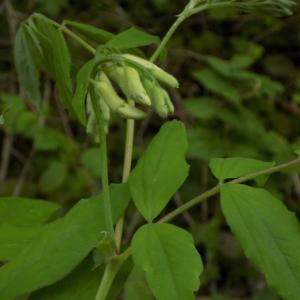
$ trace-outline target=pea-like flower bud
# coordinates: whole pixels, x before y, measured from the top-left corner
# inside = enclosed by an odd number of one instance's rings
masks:
[[[124,67],[124,71],[126,79],[126,90],[127,88],[129,94],[129,98],[133,99],[135,101],[148,106],[151,106],[151,101],[141,81],[140,76],[138,71],[132,67],[125,65]]]
[[[117,110],[119,114],[125,118],[132,119],[142,119],[146,117],[147,115],[146,113],[135,107],[131,106],[126,103],[125,104],[125,105],[120,106]]]
[[[135,63],[139,64],[151,72],[156,79],[166,84],[171,87],[178,88],[179,84],[176,78],[170,74],[166,72],[153,63],[146,60],[137,56],[136,56],[129,54],[123,54],[122,56],[126,59]]]
[[[166,105],[167,105],[169,114],[173,114],[175,110],[174,106],[171,100],[169,95],[166,90],[163,89],[163,92]]]
[[[128,99],[131,99],[141,104],[149,106],[151,105],[150,99],[147,93],[142,84],[139,73],[136,69],[126,65],[122,66],[124,67],[118,66],[112,66],[107,69],[107,73],[110,78],[119,86]]]
[[[144,85],[147,91],[150,96],[153,106],[154,110],[158,113],[158,115],[164,118],[166,118],[167,117],[169,113],[169,109],[167,104],[166,101],[164,90],[156,83],[155,82],[148,79],[144,79]]]
[[[123,99],[118,95],[107,76],[106,76],[104,72],[103,71],[100,77],[99,76],[100,81],[93,81],[94,84],[97,90],[106,104],[111,110],[116,112],[123,116],[123,117],[131,119],[140,119],[145,117],[146,115],[144,112],[135,107],[133,107],[127,104],[124,99]]]

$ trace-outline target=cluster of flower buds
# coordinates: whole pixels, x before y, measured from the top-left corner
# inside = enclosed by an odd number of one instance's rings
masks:
[[[102,64],[98,71],[97,75],[93,82],[95,90],[99,97],[100,104],[104,120],[108,121],[110,117],[110,112],[114,112],[128,119],[140,119],[145,118],[147,114],[144,111],[129,103],[135,103],[141,106],[152,107],[160,116],[165,118],[170,114],[174,113],[174,107],[166,90],[159,84],[161,83],[171,87],[178,87],[178,83],[177,79],[154,64],[146,60],[136,56],[128,54],[119,54],[117,62],[113,61]],[[91,127],[95,117],[90,104],[88,102],[87,109],[90,115],[87,127]],[[117,93],[118,89],[121,93]]]

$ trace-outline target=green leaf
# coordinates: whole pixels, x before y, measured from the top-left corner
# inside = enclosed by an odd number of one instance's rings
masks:
[[[93,267],[91,259],[85,259],[74,271],[65,278],[57,283],[49,287],[44,288],[34,293],[30,296],[30,300],[90,300],[94,300],[101,278],[101,273],[99,269],[93,269]]]
[[[43,55],[46,60],[46,65],[44,66],[55,80],[57,87],[59,96],[62,103],[65,107],[72,111],[71,103],[72,97],[72,85],[70,73],[71,67],[71,61],[69,51],[63,35],[61,31],[55,28],[41,17],[36,20],[36,35],[40,42],[41,47],[43,52]]]
[[[148,300],[154,300],[154,299],[146,281],[143,270],[137,266],[134,266],[134,267],[129,276],[125,284],[124,299],[125,300],[141,300],[139,299]]]
[[[293,151],[296,153],[299,157],[300,155],[300,149],[297,149]]]
[[[92,249],[96,247],[101,237],[101,231],[105,230],[103,202],[101,200],[101,196],[80,200],[64,217],[50,224],[45,225],[45,229],[41,232],[33,242],[28,245],[10,262],[0,268],[0,291],[1,300],[10,300],[17,296],[31,292],[38,289],[52,284],[63,278],[71,272],[88,254]],[[129,201],[129,193],[126,185],[115,185],[111,187],[111,197],[114,222],[120,217]]]
[[[113,47],[121,49],[127,49],[145,46],[152,44],[158,44],[160,40],[158,37],[144,32],[136,28],[132,27],[120,33],[113,38],[107,43],[106,42],[106,46],[111,47]]]
[[[193,74],[196,80],[197,80],[204,85],[204,87],[210,91],[222,96],[232,102],[235,103],[239,102],[239,98],[240,98],[239,94],[236,88],[231,83],[229,80],[222,77],[218,74],[212,70],[208,69],[201,69],[203,70],[194,71]]]
[[[65,23],[66,24],[72,27],[80,33],[85,36],[90,40],[95,42],[98,44],[106,43],[107,42],[115,36],[114,34],[104,30],[91,25],[67,20]]]
[[[68,168],[66,164],[60,161],[52,161],[42,175],[40,179],[40,180],[39,184],[43,191],[47,192],[48,193],[53,191],[59,188],[64,182],[66,178],[67,174]]]
[[[250,174],[256,172],[269,168],[275,165],[275,162],[265,162],[254,159],[237,157],[232,158],[214,158],[210,160],[209,166],[211,170],[215,177],[221,181],[228,179],[236,178]]]
[[[151,222],[163,209],[176,191],[182,184],[188,175],[189,167],[185,160],[185,155],[187,148],[187,141],[185,129],[183,123],[174,120],[166,123],[162,126],[159,132],[153,139],[131,174],[129,180],[130,189],[135,205],[148,222]]]
[[[101,157],[99,154],[99,149],[98,147],[94,147],[94,148],[87,149],[82,153],[81,158],[84,165],[92,174],[93,175],[97,177],[101,177],[101,164],[102,166]]]
[[[19,80],[21,84],[24,88],[27,94],[27,98],[37,107],[39,106],[41,100],[41,96],[39,88],[40,83],[39,72],[35,64],[35,62],[29,36],[25,26],[23,24],[17,32],[15,41],[14,54],[15,62]]]
[[[40,225],[44,223],[59,209],[59,205],[53,202],[49,202],[40,200],[26,198],[12,197],[0,197],[0,225],[26,226],[33,226]]]
[[[86,97],[88,89],[90,76],[95,63],[93,59],[92,59],[82,66],[77,75],[76,82],[77,83],[75,92],[72,101],[72,106],[76,115],[83,125],[87,124],[86,123],[86,107],[85,109],[86,101]]]
[[[224,60],[214,56],[209,55],[205,55],[203,58],[211,67],[222,75],[229,78],[233,77],[237,77],[237,74],[239,74],[239,71],[248,67],[254,62],[254,58],[248,55],[236,55],[231,58],[231,60]]]
[[[46,127],[42,128],[39,128],[37,132],[35,134],[35,146],[37,150],[42,151],[47,151],[70,148],[72,147],[73,143],[69,138],[60,131],[57,129]]]
[[[41,233],[44,227],[40,226],[23,227],[8,225],[0,225],[0,261],[9,261],[13,259],[29,244]],[[26,214],[26,211],[23,212]]]
[[[138,266],[143,269],[150,288],[157,300],[186,300],[195,299],[193,294],[199,287],[199,277],[203,269],[201,258],[194,245],[192,236],[187,232],[182,229],[170,224],[148,224],[141,227],[135,234],[132,241],[132,252],[134,263]]]
[[[294,214],[287,210],[283,203],[265,190],[237,184],[227,184],[221,188],[221,203],[222,209],[227,221],[233,232],[238,238],[247,257],[254,261],[265,275],[267,280],[270,285],[275,287],[283,298],[287,300],[298,300],[300,293],[300,231],[300,226]]]

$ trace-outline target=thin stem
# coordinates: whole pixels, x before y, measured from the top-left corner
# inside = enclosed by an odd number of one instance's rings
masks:
[[[50,23],[54,26],[58,28],[66,34],[73,38],[75,40],[80,44],[86,49],[93,54],[97,53],[96,52],[96,49],[89,44],[84,40],[76,34],[67,28],[64,24],[60,24],[57,22],[41,14],[36,13],[32,16],[43,19]]]
[[[152,55],[150,59],[151,62],[154,62],[159,56],[163,50],[166,46],[172,36],[176,30],[180,25],[186,18],[187,17],[183,14],[181,14],[173,24],[170,28],[166,34],[158,47]]]
[[[96,52],[96,49],[89,44],[73,32],[65,26],[63,25],[58,24],[60,29],[65,33],[67,34],[75,40],[90,52],[93,54],[97,53]]]
[[[107,264],[103,275],[102,280],[96,295],[95,300],[105,300],[109,292],[111,286],[115,277],[122,265],[129,257],[131,253],[131,249],[129,247],[127,250],[122,253],[122,254],[111,259],[111,261]]]
[[[13,137],[12,135],[8,130],[5,134],[5,138],[4,138],[2,150],[1,155],[0,177],[0,182],[4,181],[6,178],[9,166],[10,161],[10,157],[11,151],[13,144]]]
[[[134,127],[135,123],[133,119],[128,119],[126,123],[126,140],[125,145],[124,162],[122,178],[122,182],[126,182],[129,176],[131,168],[132,160],[133,147],[134,135]]]
[[[134,135],[135,121],[131,119],[127,119],[126,124],[126,135],[125,142],[124,161],[123,166],[122,183],[123,183],[127,182],[131,169],[132,159],[133,147],[134,139]],[[119,220],[116,225],[115,230],[115,232],[116,250],[118,254],[120,251],[122,239],[123,230],[124,222],[124,214]]]
[[[108,169],[107,148],[107,144],[105,128],[101,110],[95,94],[94,88],[92,85],[90,89],[91,99],[92,103],[95,114],[97,126],[99,131],[99,136],[101,143],[100,152],[101,150],[101,180],[103,192],[103,199],[105,215],[105,220],[106,228],[111,234],[112,237],[114,233],[112,214],[110,198],[109,186],[108,175]]]
[[[107,264],[103,275],[102,280],[96,295],[95,300],[105,300],[110,288],[117,273],[119,269],[119,267],[115,262],[111,262]]]
[[[220,190],[224,183],[219,183],[218,185],[198,196],[192,199],[163,217],[156,223],[163,223],[168,222],[185,211],[195,206],[202,202],[208,198],[217,194]],[[253,179],[257,177],[262,175],[266,175],[274,173],[280,171],[289,167],[295,166],[300,164],[300,157],[296,159],[286,163],[281,164],[276,166],[256,172],[241,177],[230,181],[224,184],[233,184],[242,183]]]

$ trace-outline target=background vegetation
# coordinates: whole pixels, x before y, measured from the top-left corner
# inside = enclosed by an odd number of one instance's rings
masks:
[[[171,91],[176,108],[175,118],[181,119],[187,125],[190,143],[188,159],[192,166],[189,179],[171,203],[175,207],[217,183],[208,170],[208,160],[213,157],[229,157],[234,156],[249,157],[270,161],[283,162],[293,158],[293,149],[300,148],[300,10],[290,17],[279,19],[267,15],[253,14],[237,16],[234,10],[215,9],[204,15],[193,16],[182,25],[168,46],[168,54],[160,58],[160,64],[180,80],[180,89]],[[80,199],[96,193],[99,188],[100,166],[99,156],[92,138],[87,137],[84,129],[66,113],[59,102],[51,78],[44,76],[42,83],[43,100],[41,113],[36,114],[18,82],[14,65],[13,48],[15,35],[20,22],[34,12],[40,12],[59,21],[65,19],[86,22],[115,33],[134,25],[149,33],[162,36],[172,23],[175,15],[187,4],[185,0],[131,0],[123,1],[101,0],[22,0],[14,1],[4,0],[0,6],[1,17],[0,22],[0,113],[5,112],[5,119],[1,114],[0,137],[1,156],[0,169],[0,196],[10,195],[46,199],[62,204],[65,210]],[[206,267],[202,280],[201,299],[266,299],[279,299],[272,290],[266,289],[263,277],[254,266],[244,256],[238,243],[226,227],[217,201],[213,199],[182,215],[174,221],[192,232]],[[288,175],[275,174],[267,185],[267,189],[282,198],[291,210],[300,213],[300,190],[299,171]],[[114,182],[120,182],[123,152],[124,128],[122,120],[114,119],[110,131],[110,179]],[[140,154],[150,138],[155,134],[163,121],[154,115],[137,124],[135,159]],[[74,43],[71,49],[74,65],[74,74],[89,55]],[[137,213],[131,213],[129,208],[125,236],[129,239],[142,219]],[[154,48],[149,46],[145,51],[150,56]]]

